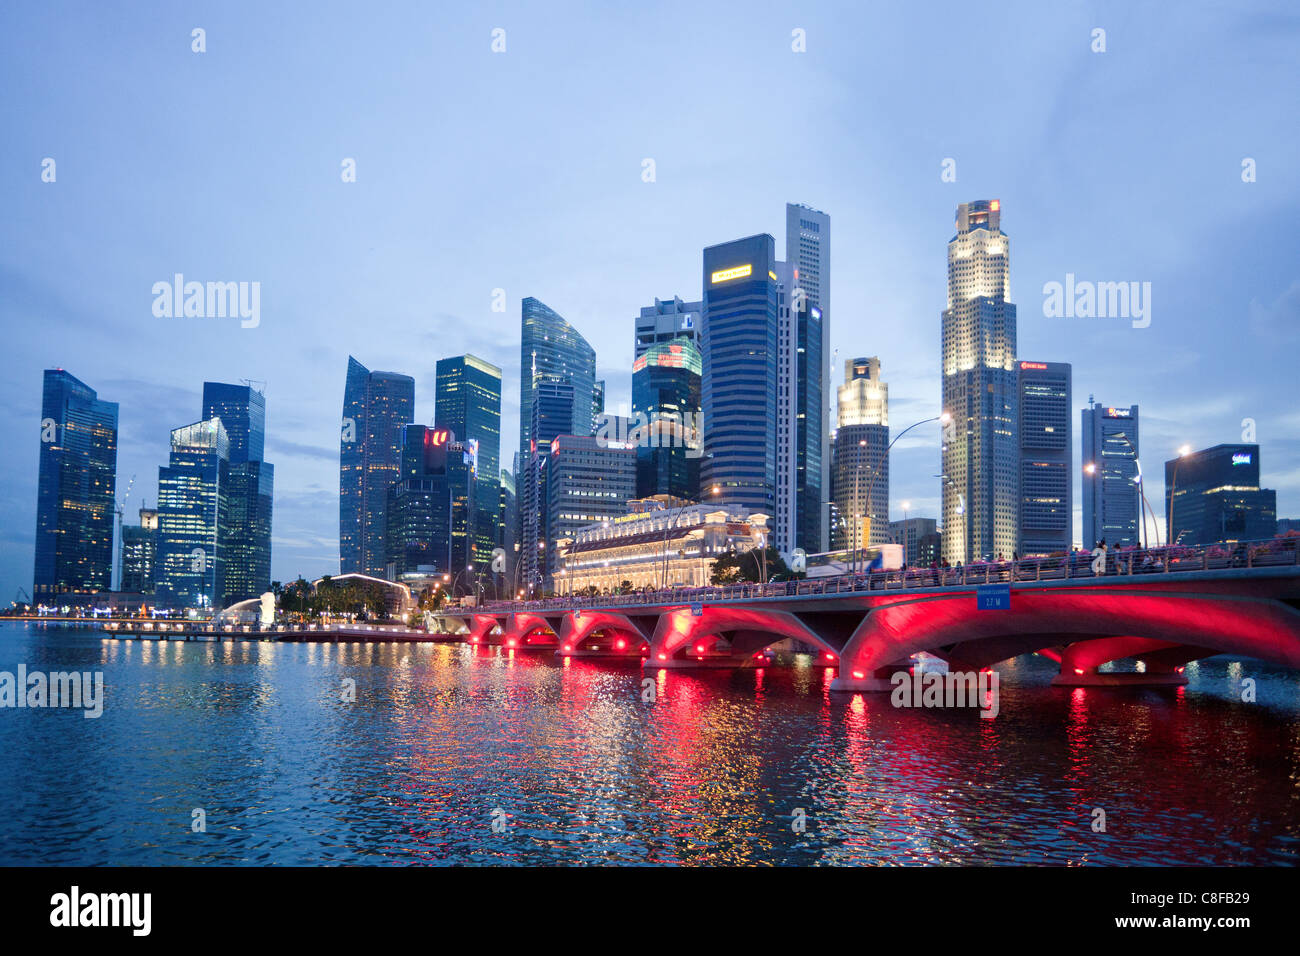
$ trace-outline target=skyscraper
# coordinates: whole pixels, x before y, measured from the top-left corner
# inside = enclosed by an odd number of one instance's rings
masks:
[[[1222,444],[1165,461],[1166,541],[1176,545],[1232,544],[1273,538],[1277,530],[1275,490],[1260,488],[1260,449],[1258,444]]]
[[[229,445],[227,433],[220,418],[212,418],[171,430],[169,465],[159,467],[157,562],[155,572],[157,593],[182,606],[220,607],[225,590],[226,557],[231,538],[228,507]]]
[[[582,405],[574,400],[574,387],[570,383],[555,381],[539,381],[532,392],[529,422],[530,445],[526,454],[523,487],[517,490],[520,515],[520,559],[523,563],[521,580],[525,583],[539,586],[543,583],[550,544],[547,540],[549,497],[547,485],[552,440],[561,435],[572,434],[580,429],[585,420]]]
[[[155,589],[155,570],[157,559],[158,510],[141,507],[139,511],[139,525],[122,526],[121,591],[129,593],[152,594]]]
[[[826,550],[822,535],[823,502],[822,469],[825,377],[822,372],[822,328],[820,308],[812,304],[810,294],[800,286],[797,267],[790,263],[777,263],[774,270],[778,278],[778,331],[776,461],[776,513],[773,525],[773,545],[787,557],[796,546],[811,553]]]
[[[704,313],[702,399],[704,427],[704,457],[701,468],[701,487],[720,486],[720,500],[741,505],[770,517],[775,514],[777,474],[776,452],[779,282],[773,236],[762,234],[706,248],[703,254]]]
[[[700,335],[703,305],[701,301],[685,302],[675,295],[671,300],[655,299],[653,306],[642,307],[635,324],[634,349],[634,362],[653,346],[665,344],[681,337],[688,337],[697,348],[701,345]]]
[[[1020,459],[1020,542],[1018,550],[1021,556],[1042,556],[1070,551],[1073,542],[1071,366],[1067,363],[1020,361],[1018,365]]]
[[[615,442],[604,443],[594,436],[560,435],[550,441],[550,455],[547,467],[546,490],[548,497],[546,562],[547,576],[555,586],[552,576],[558,565],[558,552],[553,543],[563,538],[573,538],[578,530],[600,520],[620,517],[626,513],[628,501],[636,496],[636,450],[628,444]]]
[[[595,378],[596,358],[594,349],[563,317],[535,298],[529,297],[522,301],[519,452],[524,462],[535,437],[530,431],[534,391],[541,382],[562,383],[572,386],[574,411],[572,415],[576,433],[593,434],[595,426]]]
[[[871,357],[846,360],[844,367],[844,384],[837,388],[837,424],[833,446],[832,490],[833,546],[836,550],[852,548],[856,536],[859,549],[889,541],[889,444],[888,385],[881,379],[879,358]]]
[[[806,550],[825,550],[829,543],[829,528],[825,526],[822,501],[828,498],[831,485],[831,422],[829,417],[831,338],[831,224],[829,215],[806,205],[786,203],[786,262],[791,266],[794,283],[807,294],[807,304],[818,313],[812,317],[820,327],[816,360],[811,346],[806,347],[803,362],[807,367],[804,377],[807,401],[800,404],[810,404],[814,397],[819,401],[820,448],[816,458],[821,467],[821,476],[812,475],[805,483],[805,503],[812,505],[811,487],[815,483],[821,500],[817,501],[820,543],[803,543]],[[801,520],[801,529],[805,535],[813,533],[813,529]],[[805,418],[805,425],[811,427],[813,423]]]
[[[63,369],[48,369],[44,371],[33,592],[36,601],[59,594],[109,591],[112,583],[118,414],[118,404],[99,400],[95,391]]]
[[[342,572],[361,572],[382,577],[385,567],[388,491],[399,474],[402,449],[401,429],[414,418],[414,378],[391,372],[371,372],[354,358],[349,357],[343,404],[340,450],[340,567]]]
[[[469,565],[479,566],[474,543],[477,486],[472,445],[459,441],[450,429],[408,423],[402,429],[402,450],[400,476],[389,488],[385,564],[393,579],[424,566],[456,576]],[[496,485],[489,483],[495,501]]]
[[[1000,230],[1000,201],[984,200],[958,205],[955,235],[948,244],[948,305],[942,314],[942,408],[952,416],[942,453],[943,549],[945,559],[956,564],[1011,556],[1018,549],[1019,485],[1018,399],[1016,383],[1016,308],[1009,300],[1009,238]]]
[[[476,564],[487,564],[500,536],[501,521],[499,487],[502,374],[499,368],[473,355],[467,355],[440,360],[436,367],[435,427],[451,431],[465,444],[474,443],[476,447],[476,479],[473,559]]]
[[[1135,480],[1138,476],[1137,461],[1140,447],[1139,406],[1122,407],[1098,405],[1090,400],[1090,406],[1082,410],[1082,547],[1090,550],[1099,540],[1105,540],[1110,548],[1138,546],[1143,543],[1139,523],[1141,519],[1141,490]]]
[[[693,336],[687,335],[648,347],[633,363],[632,386],[633,415],[640,433],[636,451],[636,498],[665,494],[684,499],[697,499],[700,495],[700,446],[699,425],[701,395],[702,357]]]
[[[202,399],[204,420],[219,418],[226,431],[229,444],[229,465],[226,492],[230,538],[225,557],[224,589],[219,601],[223,606],[257,596],[269,590],[270,580],[274,473],[272,465],[263,459],[265,440],[265,394],[249,384],[204,382]]]

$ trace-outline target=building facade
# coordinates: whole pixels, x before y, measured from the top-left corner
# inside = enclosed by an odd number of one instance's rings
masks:
[[[1166,542],[1187,546],[1257,541],[1274,537],[1277,530],[1275,490],[1260,488],[1260,450],[1258,444],[1222,444],[1165,462]]]
[[[664,495],[693,500],[700,498],[700,463],[703,447],[700,433],[702,358],[693,336],[684,336],[648,347],[634,362],[632,378],[633,435],[627,436],[636,447],[637,467],[636,498]]]
[[[958,205],[955,236],[948,243],[948,305],[942,314],[942,409],[951,415],[942,450],[942,513],[944,558],[953,564],[1010,556],[1017,550],[1020,495],[1016,350],[1016,308],[1009,300],[1009,240],[1000,227],[1000,200],[984,200]]]
[[[414,378],[391,372],[372,372],[349,356],[343,404],[340,450],[340,573],[358,572],[382,577],[386,561],[387,507],[390,489],[400,472],[402,452],[402,428],[414,419]]]
[[[139,525],[122,526],[121,592],[152,595],[155,591],[157,554],[158,510],[142,507],[139,511]]]
[[[853,548],[856,537],[859,549],[888,542],[889,484],[888,448],[889,444],[888,385],[881,379],[879,358],[864,357],[846,360],[844,368],[844,384],[837,388],[837,421],[832,448],[831,523],[831,547],[838,551]]]
[[[524,412],[533,408],[535,390],[543,383],[567,383],[572,389],[570,420],[575,424],[566,433],[590,434],[594,433],[596,409],[596,352],[581,334],[556,312],[535,298],[529,297],[522,302],[520,403],[521,413],[519,451],[522,461],[529,453],[531,443],[539,438],[531,430],[531,418]]]
[[[1068,553],[1073,545],[1073,508],[1072,485],[1073,468],[1071,366],[1067,363],[1020,361],[1018,365],[1020,476],[1019,556],[1025,557]]]
[[[635,323],[634,348],[634,361],[639,359],[651,348],[682,338],[687,338],[695,348],[700,349],[703,305],[702,301],[685,302],[676,296],[669,300],[655,299],[653,306],[643,307]]]
[[[501,536],[501,506],[499,490],[502,373],[499,368],[475,356],[469,354],[440,360],[436,365],[434,427],[448,430],[457,436],[462,444],[473,447],[476,490],[473,543],[474,561],[486,566]]]
[[[402,429],[402,455],[399,479],[390,487],[387,519],[385,576],[389,581],[426,567],[434,573],[457,575],[467,567],[479,565],[475,551],[476,478],[473,447],[460,441],[450,429],[409,424]],[[491,492],[495,500],[498,491],[494,486]]]
[[[595,437],[583,435],[562,435],[552,439],[545,483],[548,501],[546,548],[548,577],[558,568],[558,554],[552,544],[560,539],[572,537],[577,530],[592,523],[618,517],[626,513],[628,501],[636,497],[636,449],[627,443],[603,442]]]
[[[118,418],[118,403],[101,401],[95,391],[63,369],[46,369],[43,376],[41,438],[39,457],[33,599],[38,602],[62,594],[108,592],[112,586]]]
[[[1087,551],[1104,539],[1110,548],[1139,546],[1143,543],[1141,531],[1142,503],[1138,465],[1140,442],[1139,406],[1124,407],[1099,405],[1090,399],[1090,406],[1081,412],[1082,475],[1082,547]]]
[[[924,517],[906,517],[901,520],[890,521],[888,527],[888,537],[890,542],[902,545],[904,560],[908,567],[927,567],[941,562],[942,558],[936,546],[940,540],[937,519]]]
[[[264,460],[266,407],[264,393],[249,383],[237,384],[205,382],[203,386],[203,420],[219,418],[228,434],[229,471],[226,495],[230,537],[224,560],[225,567],[224,586],[219,603],[223,606],[264,594],[270,587],[274,484],[273,466]]]
[[[762,234],[706,248],[703,255],[704,306],[702,404],[705,455],[701,467],[701,487],[719,486],[722,499],[769,516],[775,512],[777,476],[776,451],[779,282],[773,236]]]
[[[724,553],[752,551],[756,541],[768,533],[768,516],[751,512],[744,507],[709,501],[697,504],[665,496],[629,501],[624,514],[581,527],[558,542],[557,586],[570,593],[593,587],[600,591],[613,591],[628,585],[633,589],[656,589],[662,587],[699,587],[709,585],[714,562]]]
[[[171,430],[169,464],[158,469],[156,594],[179,606],[218,608],[223,602],[227,554],[231,539],[228,499],[229,471],[229,443],[225,428],[220,418],[212,418]]]

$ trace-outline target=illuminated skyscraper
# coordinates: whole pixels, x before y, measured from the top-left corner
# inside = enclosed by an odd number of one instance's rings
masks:
[[[112,583],[118,414],[118,404],[99,400],[95,391],[62,369],[48,369],[44,371],[33,592],[36,601],[59,594],[109,591]]]
[[[371,372],[350,356],[343,405],[340,450],[340,566],[342,573],[360,572],[382,577],[385,570],[388,492],[399,475],[402,451],[402,428],[414,418],[414,378],[391,372]]]
[[[889,516],[889,463],[887,455],[889,443],[888,386],[881,378],[879,358],[871,357],[846,360],[844,367],[844,384],[837,389],[837,426],[833,444],[832,545],[836,550],[851,548],[856,536],[858,549],[890,541]]]
[[[700,344],[703,302],[683,302],[678,296],[668,300],[655,299],[654,306],[642,307],[635,324],[634,359],[638,359],[653,346],[665,344],[681,337],[687,337],[698,348]]]
[[[1110,548],[1139,546],[1143,543],[1140,528],[1142,503],[1140,487],[1135,480],[1138,476],[1137,462],[1140,448],[1139,409],[1137,405],[1122,407],[1097,405],[1090,400],[1090,406],[1081,412],[1082,450],[1082,546],[1086,551],[1104,539]]]
[[[223,424],[219,417],[199,421],[171,431],[169,464],[159,468],[157,562],[155,569],[156,592],[181,606],[221,607],[225,588],[226,560],[231,538],[229,519],[229,441]]]
[[[1009,239],[1000,229],[1000,201],[984,200],[958,205],[955,235],[948,244],[948,305],[942,314],[942,408],[952,416],[942,451],[943,550],[946,561],[963,564],[983,559],[1010,558],[1018,548],[1019,486],[1018,404],[1016,362],[1016,308],[1009,300]]]
[[[473,446],[476,475],[475,514],[472,551],[475,563],[487,565],[500,536],[500,444],[502,376],[499,368],[473,355],[465,355],[439,360],[436,369],[435,427],[453,432],[465,446]]]
[[[1020,463],[1019,555],[1024,556],[1041,556],[1069,552],[1073,542],[1071,366],[1067,363],[1019,361],[1018,366]]]
[[[535,388],[542,382],[560,383],[572,386],[573,420],[574,428],[568,433],[593,434],[595,429],[596,383],[595,375],[596,359],[595,351],[580,333],[561,316],[537,299],[529,297],[522,301],[519,452],[522,461],[526,461],[535,437],[531,432],[531,412]]]
[[[702,357],[691,336],[685,336],[651,346],[634,361],[632,379],[632,403],[634,420],[639,424],[640,438],[636,442],[636,498],[665,494],[684,499],[697,499],[700,495],[699,465],[702,450],[698,430],[701,396]]]

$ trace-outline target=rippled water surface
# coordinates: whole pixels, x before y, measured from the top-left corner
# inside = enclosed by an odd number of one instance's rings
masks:
[[[656,702],[643,703],[642,673],[636,665],[569,661],[454,645],[199,643],[102,640],[95,632],[0,623],[0,670],[103,670],[107,703],[99,720],[66,710],[0,709],[0,864],[642,863],[736,864],[913,863],[1286,863],[1300,859],[1300,679],[1260,663],[1217,658],[1188,667],[1189,687],[1163,690],[1051,688],[1055,664],[1032,656],[1001,665],[1001,713],[989,721],[974,711],[896,710],[885,695],[831,697],[829,672],[800,658],[762,671],[662,672],[655,679]],[[1239,702],[1242,677],[1258,680],[1258,702]],[[207,833],[190,830],[195,808],[206,812]],[[1106,813],[1106,833],[1092,832],[1095,807]],[[355,680],[356,702],[342,700],[347,678]],[[492,832],[497,809],[507,833]],[[791,827],[802,808],[807,830]]]

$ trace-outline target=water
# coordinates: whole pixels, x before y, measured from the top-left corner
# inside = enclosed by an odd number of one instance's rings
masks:
[[[1257,662],[1217,658],[1188,667],[1189,687],[1159,690],[1050,688],[1056,665],[1032,656],[1002,664],[1001,713],[990,721],[971,711],[894,709],[887,695],[831,697],[828,672],[803,660],[763,671],[663,672],[656,677],[657,702],[644,704],[639,666],[572,661],[447,645],[132,642],[101,639],[96,632],[0,623],[0,670],[103,670],[107,703],[99,720],[68,710],[0,710],[0,864],[388,864],[441,863],[828,864],[1295,864],[1300,856],[1300,677]],[[1258,678],[1259,702],[1240,703],[1239,680]],[[1105,810],[1107,833],[1092,832],[1093,808]],[[191,832],[195,808],[206,811],[207,833]],[[356,703],[341,700],[345,677],[356,681]],[[497,808],[509,822],[505,836],[491,830]],[[806,832],[791,830],[799,808],[805,810]]]

